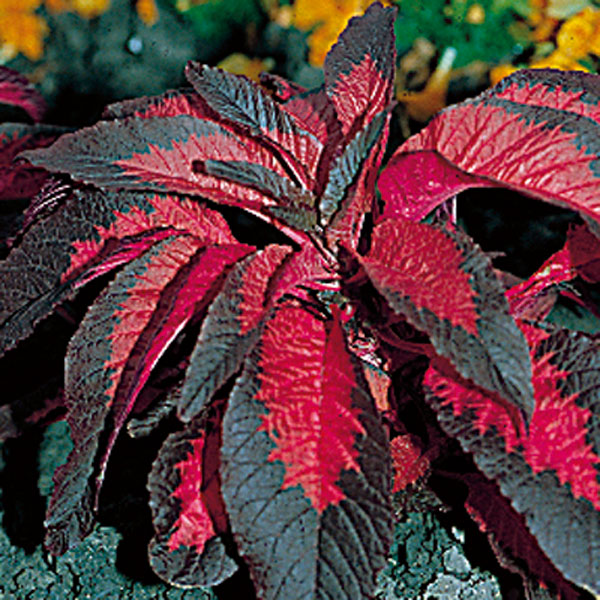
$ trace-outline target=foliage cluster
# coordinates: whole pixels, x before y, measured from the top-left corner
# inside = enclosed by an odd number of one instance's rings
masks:
[[[65,417],[74,447],[56,472],[45,524],[47,550],[58,556],[81,542],[93,530],[109,459],[123,428],[134,438],[162,431],[165,438],[147,479],[154,534],[148,550],[151,567],[163,580],[182,587],[215,586],[247,567],[258,598],[371,598],[392,543],[394,502],[407,504],[421,487],[462,490],[455,499],[486,534],[501,565],[520,574],[527,591],[540,584],[564,599],[600,592],[600,337],[552,325],[547,318],[559,294],[598,314],[593,287],[599,280],[598,144],[600,83],[595,75],[544,70],[520,71],[478,97],[446,109],[395,151],[381,172],[392,116],[396,60],[395,9],[376,3],[350,22],[324,61],[324,86],[310,91],[275,75],[263,75],[260,83],[191,61],[185,71],[190,87],[110,105],[97,124],[70,133],[40,124],[2,127],[2,201],[7,203],[0,268],[0,369],[13,374],[2,409],[1,439],[18,436],[27,427]],[[564,245],[525,281],[499,270],[456,222],[456,195],[470,188],[508,189],[578,213]],[[19,75],[3,69],[0,98],[39,119],[44,107],[36,91]],[[64,373],[50,359],[32,362],[31,347],[53,319],[65,319]],[[24,365],[40,374],[34,385],[15,376]]]

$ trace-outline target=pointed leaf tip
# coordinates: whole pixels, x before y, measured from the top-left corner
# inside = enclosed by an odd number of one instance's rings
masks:
[[[340,208],[343,200],[347,194],[348,190],[359,174],[374,147],[382,137],[388,123],[388,110],[379,113],[359,131],[344,149],[341,155],[334,160],[331,166],[327,182],[319,203],[320,222],[323,227],[327,226],[333,216]]]
[[[378,113],[387,108],[392,100],[395,68],[395,38],[393,28],[396,11],[395,7],[384,7],[377,1],[369,7],[363,16],[352,17],[346,28],[328,54],[324,62],[325,88],[327,94],[335,106],[344,134],[353,133],[365,125]]]

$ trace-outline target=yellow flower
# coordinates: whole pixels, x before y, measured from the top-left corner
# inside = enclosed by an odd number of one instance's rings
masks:
[[[594,11],[591,10],[580,13],[564,22],[560,28],[556,38],[557,46],[561,53],[575,60],[580,59],[587,55],[591,45],[591,41],[597,28],[597,19],[595,19]]]
[[[559,49],[558,49],[546,57],[534,62],[529,65],[530,68],[552,68],[562,70],[574,70],[587,72],[587,69],[571,57],[565,54]]]
[[[548,30],[543,38],[540,34],[542,25],[553,22],[552,31],[558,23],[557,18],[565,18],[556,35],[556,48],[547,57],[534,59],[528,68],[552,68],[562,70],[588,71],[579,61],[591,53],[600,55],[600,10],[587,6],[580,10],[586,0],[567,2],[561,0],[530,0],[534,19],[529,21],[538,26],[532,33],[534,41],[540,41],[549,38],[553,32]],[[490,71],[490,79],[493,85],[517,68],[511,65],[499,65]]]
[[[471,24],[483,24],[485,21],[485,17],[486,17],[484,8],[479,4],[475,4],[471,5],[467,12],[465,20]]]
[[[70,11],[76,12],[84,18],[91,19],[96,17],[105,12],[110,6],[110,0],[45,0],[46,9],[53,14]]]
[[[496,85],[500,81],[506,77],[520,69],[512,64],[504,64],[500,64],[491,69],[489,76],[490,78],[491,85]]]
[[[527,20],[533,28],[531,35],[532,40],[538,42],[548,40],[552,35],[558,23],[557,19],[547,13],[548,9],[548,0],[529,0],[530,12]]]
[[[217,66],[222,69],[238,75],[244,75],[255,81],[259,81],[259,76],[261,72],[268,71],[274,67],[274,60],[268,58],[263,60],[256,58],[252,58],[240,53],[235,53],[230,55],[220,62]]]
[[[158,9],[155,0],[137,0],[136,9],[139,16],[142,21],[145,25],[150,26],[154,25],[158,20],[159,16]]]
[[[39,60],[43,53],[43,40],[48,31],[47,24],[41,16],[33,13],[41,4],[41,0],[1,0],[0,5],[0,55],[5,60],[9,60],[20,52],[31,60]]]
[[[445,50],[436,69],[429,79],[424,89],[420,92],[401,91],[397,96],[399,101],[403,103],[409,116],[415,120],[425,122],[446,105],[446,99],[453,63],[456,57],[456,50],[451,47]]]
[[[308,39],[309,49],[309,62],[316,66],[321,66],[328,51],[335,42],[351,17],[363,14],[368,7],[375,0],[316,0],[296,0],[293,7],[293,25],[299,29],[306,31],[311,30],[312,32]]]
[[[71,0],[73,10],[85,18],[90,19],[97,17],[108,9],[110,5],[110,0]]]

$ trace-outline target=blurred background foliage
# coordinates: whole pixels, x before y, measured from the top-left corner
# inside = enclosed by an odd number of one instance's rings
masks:
[[[372,0],[147,0],[0,0],[0,62],[27,74],[49,99],[54,121],[79,125],[97,117],[105,103],[122,98],[155,93],[182,84],[182,67],[190,58],[210,63],[255,79],[262,70],[273,71],[310,88],[321,83],[323,58],[351,17],[362,13]],[[403,110],[402,134],[406,136],[446,104],[478,92],[519,67],[549,67],[597,72],[600,62],[600,10],[598,0],[384,0],[399,7],[396,28],[399,65],[396,91]]]
[[[363,13],[372,0],[0,0],[0,62],[30,77],[48,101],[47,122],[79,127],[96,121],[107,104],[125,98],[157,94],[184,84],[183,69],[188,60],[206,62],[257,80],[261,71],[271,71],[311,88],[323,83],[323,58],[351,17]],[[396,23],[398,66],[396,85],[398,105],[394,112],[390,149],[423,126],[440,108],[480,92],[520,67],[549,67],[597,72],[600,66],[600,0],[387,0],[399,8]],[[109,471],[100,526],[84,544],[58,559],[50,559],[41,547],[43,514],[51,485],[50,474],[69,448],[64,424],[57,423],[45,431],[3,444],[0,455],[0,596],[8,598],[125,598],[206,599],[215,597],[207,592],[174,590],[160,584],[147,565],[145,547],[152,534],[144,481],[160,440],[149,440],[146,447],[123,439],[121,474]],[[388,568],[382,573],[379,600],[407,598],[517,599],[523,596],[519,584],[488,563],[482,565],[477,544],[469,543],[479,532],[455,530],[446,507],[433,500],[401,511]],[[473,190],[459,198],[459,221],[487,251],[507,253],[495,264],[524,278],[561,246],[574,214],[499,190]],[[575,306],[559,303],[551,317],[566,327],[599,332],[600,320]],[[221,598],[242,597],[239,578],[218,593]],[[26,120],[26,116],[0,107],[0,120]],[[543,592],[530,593],[530,597],[543,598]]]

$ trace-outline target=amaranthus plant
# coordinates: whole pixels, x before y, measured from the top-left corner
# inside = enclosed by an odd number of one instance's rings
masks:
[[[37,331],[38,324],[95,279],[106,284],[77,327],[66,349],[63,399],[74,449],[57,472],[46,520],[46,548],[58,555],[80,542],[93,529],[103,478],[115,440],[132,415],[148,410],[146,421],[129,421],[131,433],[163,426],[172,428],[153,465],[148,484],[155,534],[149,549],[150,564],[161,578],[180,586],[216,586],[245,562],[259,598],[370,598],[389,549],[393,523],[392,494],[408,494],[436,468],[438,458],[455,437],[480,470],[453,476],[467,486],[466,509],[490,536],[499,557],[566,598],[580,597],[579,585],[600,594],[599,400],[599,338],[550,326],[545,320],[555,292],[597,279],[598,162],[598,79],[543,71],[518,73],[481,96],[441,112],[424,131],[398,148],[380,178],[380,199],[374,190],[388,138],[395,64],[394,10],[374,3],[363,17],[353,19],[325,60],[325,86],[309,92],[274,76],[264,77],[262,86],[204,65],[189,63],[186,72],[191,88],[109,106],[98,124],[62,136],[49,148],[25,152],[21,157],[69,182],[68,193],[29,226],[0,267],[0,344],[5,354]],[[529,279],[507,289],[489,257],[454,222],[451,209],[456,193],[473,186],[504,187],[578,211],[587,220],[571,230],[566,245]],[[224,218],[245,212],[263,221],[261,232],[278,231],[277,244],[238,239]],[[182,340],[197,330],[194,348],[180,357],[178,374],[164,394],[145,393],[169,354],[186,348]],[[401,420],[408,402],[424,414],[433,407],[440,425],[430,422],[413,436]]]

